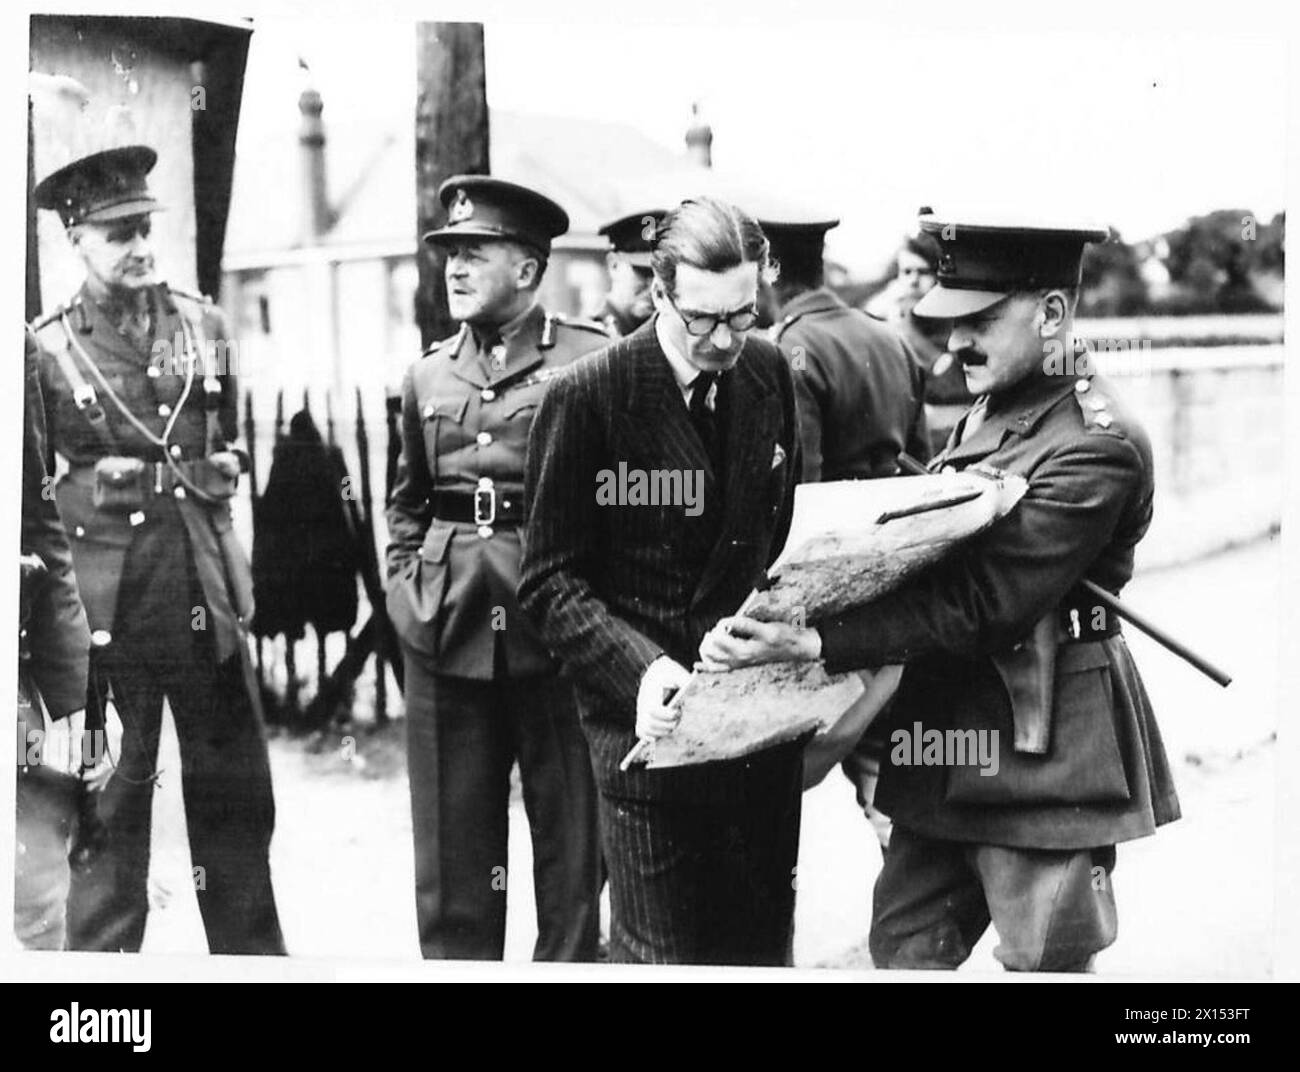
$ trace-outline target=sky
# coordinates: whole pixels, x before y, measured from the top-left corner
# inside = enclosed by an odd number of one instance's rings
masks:
[[[671,149],[679,149],[695,101],[714,130],[714,165],[770,185],[843,220],[827,241],[829,254],[861,271],[883,264],[923,203],[947,213],[970,209],[1112,224],[1133,241],[1215,208],[1243,208],[1266,220],[1285,205],[1285,38],[1252,19],[1184,29],[1136,18],[1119,29],[1060,29],[1029,17],[995,26],[957,17],[924,25],[864,7],[850,19],[777,15],[725,21],[710,13],[658,22],[655,8],[641,7],[634,19],[593,13],[584,18],[546,17],[556,6],[529,5],[527,14],[485,21],[488,103],[506,111],[574,116],[630,124]],[[308,18],[257,17],[245,89],[244,125],[283,124],[303,84],[296,57],[303,55],[326,102],[325,120],[414,107],[415,67],[412,21],[380,6],[362,20],[356,3],[323,8]]]

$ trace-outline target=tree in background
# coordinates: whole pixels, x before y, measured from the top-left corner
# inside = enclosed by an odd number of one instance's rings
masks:
[[[1220,210],[1190,219],[1185,225],[1163,235],[1167,253],[1163,259],[1175,289],[1160,311],[1182,313],[1232,313],[1272,311],[1276,304],[1266,296],[1269,289],[1265,275],[1279,280],[1284,270],[1284,214],[1277,214],[1269,224],[1257,220],[1251,212],[1240,210]]]
[[[1136,249],[1122,240],[1114,231],[1108,242],[1086,246],[1083,262],[1080,304],[1080,314],[1084,316],[1128,316],[1141,314],[1150,310],[1147,284],[1141,273],[1140,262]]]

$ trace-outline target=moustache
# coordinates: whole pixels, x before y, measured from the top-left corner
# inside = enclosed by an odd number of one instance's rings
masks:
[[[954,352],[952,356],[964,366],[982,366],[987,364],[987,356],[973,347],[966,347]]]

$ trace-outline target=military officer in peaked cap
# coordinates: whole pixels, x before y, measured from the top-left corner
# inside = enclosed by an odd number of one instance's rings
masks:
[[[69,463],[55,491],[92,633],[92,692],[107,682],[124,731],[116,773],[103,792],[98,812],[108,831],[107,845],[73,874],[68,906],[68,945],[74,949],[135,951],[141,946],[147,916],[151,813],[163,699],[173,711],[182,756],[180,770],[197,898],[212,953],[284,953],[268,863],[274,808],[265,736],[245,642],[252,595],[247,561],[232,535],[230,504],[243,458],[235,451],[237,391],[234,375],[213,360],[228,337],[224,317],[210,301],[160,282],[150,241],[152,213],[161,208],[146,185],[157,154],[147,146],[127,146],[84,156],[45,178],[34,191],[38,207],[57,213],[87,273],[73,301],[33,324],[40,347],[40,370],[50,443]]]
[[[870,948],[877,967],[952,968],[963,962],[991,921],[1000,939],[994,955],[1010,970],[1083,971],[1116,936],[1116,906],[1111,881],[1116,843],[1146,836],[1179,816],[1178,801],[1155,718],[1116,617],[1080,585],[1086,579],[1117,595],[1132,575],[1134,550],[1152,519],[1153,484],[1150,441],[1109,382],[1093,372],[1072,336],[1083,248],[1107,236],[1103,229],[949,220],[930,215],[921,226],[940,240],[939,283],[917,306],[917,314],[953,320],[949,345],[977,399],[930,468],[963,470],[976,465],[1022,475],[1029,491],[1012,513],[953,556],[878,600],[804,629],[730,619],[704,641],[701,655],[727,665],[782,659],[821,659],[831,672],[903,662],[905,670],[887,725],[891,748],[882,771],[877,803],[894,821],[893,838],[875,889]],[[912,738],[929,730],[973,732],[997,749],[996,772],[947,755],[945,764],[917,764]]]
[[[613,337],[625,337],[648,320],[654,311],[651,296],[652,269],[651,260],[656,228],[666,214],[664,209],[652,209],[626,215],[601,227],[598,232],[609,240],[612,249],[607,255],[610,289],[598,318]]]
[[[532,834],[538,927],[534,956],[540,960],[592,960],[596,955],[598,931],[598,849],[591,769],[572,694],[517,602],[526,439],[534,414],[551,378],[577,358],[609,342],[601,325],[546,313],[535,298],[554,239],[568,229],[568,216],[558,204],[531,189],[485,176],[455,176],[438,191],[449,221],[424,237],[446,251],[445,277],[451,314],[463,323],[455,335],[432,346],[406,373],[402,393],[403,454],[388,511],[387,604],[404,649],[409,776],[412,802],[419,940],[424,957],[500,960],[504,947],[510,771],[517,760]]]

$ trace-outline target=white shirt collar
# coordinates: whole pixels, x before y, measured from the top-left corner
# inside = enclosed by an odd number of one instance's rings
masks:
[[[692,364],[669,340],[663,327],[661,316],[656,314],[654,323],[657,338],[661,349],[667,359],[685,404],[689,407],[696,379],[701,375],[702,371]],[[713,408],[710,403],[709,408]]]

